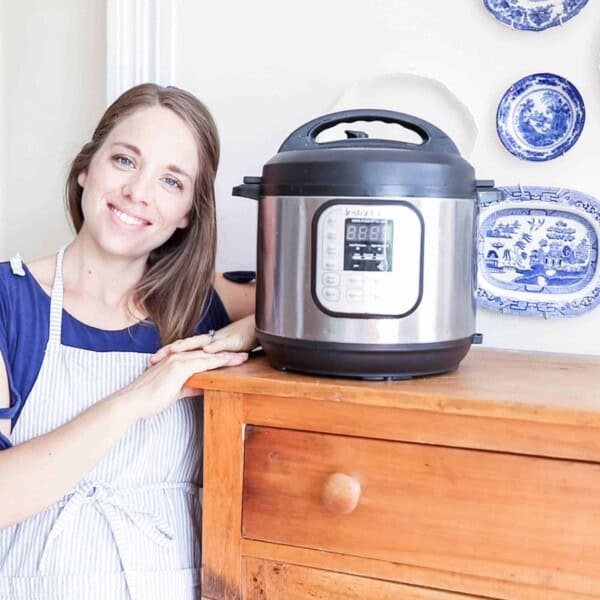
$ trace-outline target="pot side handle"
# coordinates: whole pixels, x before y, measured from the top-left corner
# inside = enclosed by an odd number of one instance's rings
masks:
[[[488,204],[502,201],[506,196],[505,192],[500,189],[496,188],[493,180],[475,180],[476,192],[476,196],[478,204]]]
[[[243,184],[236,186],[232,189],[232,195],[242,197],[253,199],[258,201],[260,198],[260,189],[262,178],[254,176],[245,176],[243,180]]]

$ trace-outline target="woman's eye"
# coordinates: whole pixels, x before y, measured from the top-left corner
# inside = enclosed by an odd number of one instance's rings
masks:
[[[117,155],[113,157],[113,159],[118,165],[126,167],[131,167],[135,166],[134,164],[128,157],[120,155]]]
[[[164,180],[169,186],[175,188],[179,189],[183,189],[183,186],[180,181],[174,178],[170,177],[165,177]]]

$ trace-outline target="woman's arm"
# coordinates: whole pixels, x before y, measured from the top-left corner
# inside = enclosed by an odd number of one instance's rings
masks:
[[[214,288],[221,299],[232,322],[223,328],[218,330],[213,338],[206,334],[201,334],[178,340],[162,347],[151,358],[152,364],[157,364],[170,354],[201,349],[207,353],[214,354],[228,351],[233,352],[248,351],[254,348],[257,344],[255,336],[255,320],[254,316],[256,288],[254,282],[245,284],[234,283],[225,279],[222,274],[218,273],[215,276]]]
[[[53,431],[0,452],[0,528],[20,522],[44,509],[57,501],[76,485],[97,464],[136,421],[156,415],[172,405],[178,398],[197,394],[197,390],[183,388],[185,381],[194,373],[224,366],[242,364],[248,357],[242,353],[224,353],[212,355],[197,351],[172,355],[151,368],[125,388],[98,402],[69,422]],[[8,388],[4,374],[4,384],[0,390],[0,405],[8,405]]]
[[[237,321],[255,312],[255,305],[256,287],[254,282],[242,284],[236,283],[229,281],[220,273],[215,273],[214,288],[221,299],[232,322]]]

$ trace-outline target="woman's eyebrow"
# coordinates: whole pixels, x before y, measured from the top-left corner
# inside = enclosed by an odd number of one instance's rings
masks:
[[[114,142],[112,146],[118,145],[122,146],[128,149],[138,156],[142,156],[140,149],[136,146],[132,144],[125,142]],[[191,181],[193,180],[189,174],[179,167],[172,164],[167,166],[167,169],[176,173],[182,175],[186,177]]]
[[[137,146],[124,142],[114,142],[113,145],[120,145],[128,149],[138,156],[141,156],[141,152],[139,148]]]
[[[175,165],[172,164],[167,166],[167,169],[173,172],[186,177],[191,181],[193,181],[191,176],[186,172],[180,168]]]

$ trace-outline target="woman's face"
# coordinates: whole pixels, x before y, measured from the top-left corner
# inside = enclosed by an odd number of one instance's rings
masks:
[[[192,206],[194,185],[199,166],[196,141],[191,131],[181,118],[167,108],[156,106],[141,109],[126,117],[115,126],[93,158],[88,170],[79,174],[78,181],[83,188],[82,205],[84,221],[80,234],[91,236],[102,250],[111,254],[140,258],[145,256],[168,240],[177,228],[185,228],[188,224],[188,214]]]

